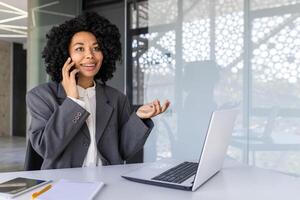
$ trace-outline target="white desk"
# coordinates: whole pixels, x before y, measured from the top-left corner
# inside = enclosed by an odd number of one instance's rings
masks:
[[[140,200],[150,200],[161,199],[166,200],[170,199],[175,200],[179,199],[184,200],[190,200],[194,199],[201,200],[251,200],[265,200],[270,199],[274,200],[293,199],[300,199],[300,180],[297,178],[271,171],[245,166],[239,164],[231,161],[226,161],[223,170],[220,172],[195,192],[184,191],[148,185],[132,182],[124,179],[119,176],[124,173],[145,164],[120,165],[92,168],[77,168],[69,169],[47,170],[24,172],[20,172],[0,173],[0,182],[19,176],[31,178],[35,178],[56,180],[60,179],[83,180],[98,180],[103,181],[106,185],[98,194],[96,199],[115,200],[123,199]],[[16,200],[29,200],[30,196],[33,191],[16,198]]]

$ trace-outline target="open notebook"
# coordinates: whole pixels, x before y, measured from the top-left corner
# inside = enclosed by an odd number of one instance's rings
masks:
[[[56,182],[50,190],[42,194],[35,199],[40,200],[64,200],[68,199],[73,200],[92,200],[96,196],[100,189],[104,186],[103,182],[76,181],[64,180],[58,180],[60,181]]]

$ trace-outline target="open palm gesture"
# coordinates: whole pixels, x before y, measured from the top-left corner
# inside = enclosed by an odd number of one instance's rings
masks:
[[[170,103],[167,99],[161,107],[160,102],[160,101],[156,99],[152,102],[144,105],[140,107],[139,108],[136,112],[139,118],[144,119],[146,119],[151,118],[160,114],[166,111],[170,104]]]

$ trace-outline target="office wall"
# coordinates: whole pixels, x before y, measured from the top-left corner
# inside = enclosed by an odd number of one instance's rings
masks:
[[[11,103],[11,81],[12,69],[11,64],[12,54],[11,56],[12,51],[12,47],[11,43],[2,41],[0,41],[0,105],[1,103],[0,110],[0,136],[9,136],[11,131],[10,127]]]

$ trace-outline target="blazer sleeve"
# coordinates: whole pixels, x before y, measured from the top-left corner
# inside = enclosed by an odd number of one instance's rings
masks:
[[[89,115],[87,111],[75,102],[69,98],[66,98],[60,106],[57,102],[55,106],[53,104],[55,98],[51,96],[41,95],[40,93],[33,91],[29,91],[26,96],[27,105],[31,116],[31,120],[29,128],[29,137],[33,147],[37,153],[41,155],[45,159],[53,159],[53,160],[59,156],[77,133],[80,128],[82,127]]]
[[[140,150],[142,149],[154,125],[153,121],[150,119],[141,120],[136,114],[136,112],[131,112],[131,110],[129,102],[127,96],[124,101],[123,110],[121,114],[121,121],[122,127],[120,133],[120,150],[124,160],[127,160],[133,156]]]

